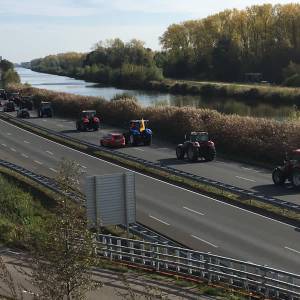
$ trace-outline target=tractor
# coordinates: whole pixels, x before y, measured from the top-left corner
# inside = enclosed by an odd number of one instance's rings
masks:
[[[76,122],[76,129],[79,131],[84,131],[91,130],[95,131],[99,130],[100,121],[99,119],[96,115],[96,111],[94,110],[87,110],[81,112],[79,118]]]
[[[22,96],[21,99],[19,106],[20,109],[25,109],[32,110],[33,108],[33,101],[31,96]]]
[[[150,121],[146,120],[141,119],[143,120],[131,120],[130,122],[129,131],[123,134],[125,138],[126,145],[136,146],[141,144],[146,145],[151,145],[152,141],[152,131],[148,126],[149,122]]]
[[[39,106],[38,111],[38,117],[39,117],[43,118],[44,116],[48,117],[52,117],[53,115],[53,111],[51,102],[46,102],[42,101]]]
[[[188,135],[189,136],[185,135],[185,141],[183,144],[179,144],[176,148],[176,155],[178,160],[183,160],[186,155],[188,160],[193,162],[198,160],[198,158],[203,158],[207,161],[211,161],[215,159],[216,155],[216,151],[214,143],[210,140],[207,132],[199,131],[201,132],[192,132]]]
[[[272,178],[275,185],[280,186],[278,185],[283,185],[286,181],[287,180],[291,182],[295,187],[300,187],[300,149],[295,149],[297,150],[293,150],[291,156],[286,155],[283,166],[279,166],[274,169],[272,173]]]

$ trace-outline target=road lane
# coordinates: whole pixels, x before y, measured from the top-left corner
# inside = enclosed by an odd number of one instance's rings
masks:
[[[137,214],[138,221],[194,249],[205,251],[272,266],[294,272],[300,272],[300,257],[298,253],[291,251],[284,247],[297,250],[300,244],[300,230],[293,227],[255,214],[178,187],[160,181],[144,175],[136,174]],[[90,156],[34,135],[0,120],[0,157],[25,167],[35,172],[52,177],[56,175],[50,168],[57,170],[59,161],[63,157],[67,157],[86,167],[87,175],[117,173],[122,172],[126,169]],[[184,209],[183,206],[205,214],[203,216]],[[7,147],[15,147],[17,152],[8,151]],[[34,160],[41,161],[43,165],[34,164]],[[30,158],[26,159],[21,154],[26,154]],[[150,216],[154,217],[166,223],[159,222]],[[50,151],[56,155],[50,155],[45,151]],[[4,134],[9,131],[11,135]],[[24,143],[25,139],[30,143]],[[2,146],[2,142],[8,146]],[[83,178],[80,185],[83,186]]]
[[[239,188],[246,189],[283,200],[300,204],[299,192],[288,185],[285,187],[278,187],[273,184],[270,171],[240,163],[230,161],[226,161],[218,159],[212,162],[206,162],[200,161],[196,163],[191,163],[187,161],[177,161],[174,149],[175,146],[154,138],[154,144],[150,147],[128,147],[117,150],[140,158],[165,164],[175,168],[221,182],[235,186]],[[120,129],[109,126],[102,125],[101,130],[97,132],[77,132],[75,122],[71,120],[66,120],[59,118],[39,119],[41,118],[33,118],[28,121],[33,123],[65,134],[69,136],[99,145],[100,138],[109,132],[116,131],[120,131]]]

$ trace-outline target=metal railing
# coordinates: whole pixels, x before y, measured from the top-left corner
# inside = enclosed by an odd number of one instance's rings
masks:
[[[243,196],[249,197],[250,199],[254,199],[261,202],[271,204],[280,208],[300,212],[300,205],[282,200],[255,192],[240,188],[227,184],[204,177],[189,173],[169,166],[165,165],[160,162],[154,162],[150,161],[127,154],[116,150],[104,148],[104,147],[71,137],[53,130],[28,122],[24,120],[18,120],[10,115],[5,113],[0,112],[0,116],[2,119],[11,120],[16,122],[22,123],[45,132],[54,136],[59,137],[71,142],[84,145],[91,150],[100,150],[106,153],[113,154],[114,156],[142,164],[148,167],[153,168],[186,178],[192,180],[202,183],[207,184],[225,191],[234,193]]]
[[[187,279],[197,280],[220,285],[230,288],[234,288],[244,290],[249,293],[254,293],[265,298],[299,300],[300,298],[300,275],[291,273],[252,263],[224,257],[178,247],[174,247],[163,244],[146,242],[100,234],[97,243],[97,251],[99,255],[111,260],[121,261],[129,264],[139,266],[150,270],[182,276]]]

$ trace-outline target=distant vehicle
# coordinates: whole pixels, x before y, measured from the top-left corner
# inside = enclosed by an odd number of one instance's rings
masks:
[[[8,100],[10,101],[14,101],[14,102],[18,107],[20,104],[21,98],[20,93],[16,92],[12,93],[8,93]]]
[[[32,110],[33,108],[33,101],[31,96],[22,96],[21,99],[19,106],[20,109],[27,108],[28,110]]]
[[[291,157],[287,157],[285,158],[283,166],[279,166],[274,169],[272,173],[272,178],[275,185],[283,185],[286,181],[287,180],[291,182],[295,187],[300,187],[300,149],[297,149],[292,151]]]
[[[5,90],[4,89],[0,89],[0,100],[7,100],[7,94]]]
[[[79,118],[76,122],[76,129],[79,131],[84,131],[91,130],[95,131],[99,130],[100,125],[100,121],[98,117],[96,115],[96,111],[94,110],[87,110],[81,112]]]
[[[19,110],[18,109],[17,116],[19,118],[30,118],[30,115],[28,109],[24,108]]]
[[[179,144],[176,148],[176,154],[178,160],[183,160],[186,155],[189,161],[196,161],[200,158],[204,158],[207,161],[211,161],[215,159],[216,155],[216,149],[213,141],[210,140],[207,132],[202,131],[198,132],[192,132],[187,136],[185,136],[185,140],[183,144]]]
[[[101,146],[112,147],[124,147],[125,145],[125,138],[122,133],[110,133],[106,135],[100,140],[100,144]]]
[[[152,141],[152,131],[148,126],[149,122],[150,121],[146,120],[141,119],[143,120],[131,120],[130,122],[130,126],[129,131],[124,133],[125,140],[127,145],[135,146],[143,144],[144,145],[151,145]]]
[[[3,110],[5,112],[14,112],[15,110],[15,103],[12,101],[8,101],[10,102],[6,102],[4,105]]]
[[[38,117],[39,117],[43,118],[44,116],[48,117],[52,117],[53,115],[53,111],[51,102],[44,102],[42,101],[39,106],[38,111]]]

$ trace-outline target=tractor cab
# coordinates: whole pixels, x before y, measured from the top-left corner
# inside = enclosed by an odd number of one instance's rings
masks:
[[[142,120],[131,120],[129,123],[129,131],[125,133],[124,134],[125,140],[127,145],[128,144],[133,146],[142,145],[140,144],[147,145],[151,145],[152,141],[152,131],[149,127],[148,129],[149,121],[150,120],[146,120],[140,119]]]
[[[191,133],[188,138],[187,135],[185,139],[187,141],[193,142],[197,142],[200,143],[207,142],[209,141],[209,137],[207,132],[191,132]]]
[[[38,116],[40,117],[44,117],[44,116],[48,117],[52,117],[53,116],[52,103],[50,102],[42,101],[39,106],[38,112]]]
[[[0,100],[7,100],[7,95],[5,90],[4,89],[0,89]]]
[[[149,120],[131,120],[130,123],[130,130],[138,130],[136,131],[141,132],[147,129],[148,128]]]
[[[95,131],[99,129],[99,125],[100,121],[98,117],[96,115],[96,111],[94,110],[85,110],[80,113],[79,118],[76,122],[76,126],[77,130],[82,131],[93,130]]]

